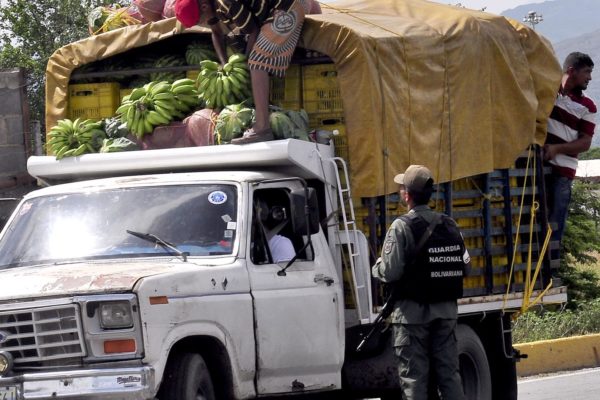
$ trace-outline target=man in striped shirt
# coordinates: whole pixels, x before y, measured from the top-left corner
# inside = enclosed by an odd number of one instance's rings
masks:
[[[549,221],[557,224],[557,228],[553,233],[553,240],[562,240],[571,194],[571,188],[578,164],[578,154],[586,151],[590,148],[595,129],[595,119],[597,111],[595,103],[583,93],[592,78],[592,73],[594,64],[589,55],[577,52],[573,52],[567,56],[563,65],[563,79],[553,109],[548,122],[546,142],[544,146],[544,159],[552,166],[552,173],[547,180],[547,187],[549,215]]]

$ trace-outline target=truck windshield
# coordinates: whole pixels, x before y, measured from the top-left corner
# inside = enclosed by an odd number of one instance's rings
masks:
[[[222,184],[205,184],[199,185],[136,187],[87,192],[51,195],[27,200],[20,206],[0,242],[0,269],[44,263],[71,262],[93,259],[169,256],[173,254],[162,246],[127,233],[131,231],[154,235],[170,243],[182,252],[187,252],[191,256],[210,256],[231,254],[236,235],[237,203],[237,190],[235,186]]]

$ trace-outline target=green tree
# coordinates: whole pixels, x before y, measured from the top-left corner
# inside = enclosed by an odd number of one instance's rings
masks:
[[[582,160],[591,160],[600,159],[600,147],[594,147],[583,153],[579,154],[579,159]]]
[[[600,185],[581,181],[575,181],[573,186],[572,197],[569,209],[569,214],[562,243],[563,247],[561,266],[561,277],[568,286],[571,305],[576,305],[579,301],[595,299],[600,297],[599,277],[593,271],[587,270],[583,271],[575,267],[575,263],[588,264],[598,262],[590,253],[600,251]]]
[[[88,35],[87,21],[87,14],[95,6],[103,4],[103,0],[4,0],[0,4],[0,68],[12,68],[21,67],[27,71],[27,88],[31,118],[44,122],[44,97],[45,70],[49,58],[57,49],[69,43],[80,39]]]

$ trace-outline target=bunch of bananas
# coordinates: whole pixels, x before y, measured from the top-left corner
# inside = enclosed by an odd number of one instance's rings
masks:
[[[175,101],[174,101],[177,113],[175,114],[181,119],[188,115],[191,111],[195,111],[200,105],[199,95],[195,85],[195,81],[189,78],[185,78],[175,81],[171,86],[171,91],[173,94]]]
[[[188,65],[199,65],[201,61],[208,60],[216,60],[217,58],[216,54],[211,45],[195,42],[187,46],[185,55],[186,61]]]
[[[184,58],[180,56],[170,55],[166,55],[159,58],[154,63],[153,67],[158,68],[163,68],[180,66],[184,66],[186,62]],[[185,71],[160,71],[158,72],[154,72],[150,74],[150,80],[158,82],[164,81],[171,82],[185,77]]]
[[[101,121],[85,120],[78,118],[74,121],[67,119],[59,120],[56,126],[52,127],[48,134],[48,140],[45,147],[58,159],[62,159],[63,157],[78,156],[87,153],[93,153],[97,152],[106,136],[105,132],[101,128]]]
[[[296,111],[292,110],[275,109],[274,111],[270,112],[269,117],[270,126],[276,139],[283,139],[294,138],[309,141],[309,117],[305,110]]]
[[[201,62],[201,71],[197,79],[197,83],[200,98],[205,104],[207,108],[221,109],[228,105],[243,102],[252,97],[250,75],[245,56],[241,54],[235,54],[230,56],[227,63],[222,67],[215,61],[206,60]]]
[[[153,132],[155,126],[169,124],[174,118],[183,119],[188,112],[196,108],[199,104],[198,94],[192,79],[183,78],[171,83],[165,81],[159,82],[152,81],[142,87],[134,89],[130,95],[124,97],[122,102],[116,113],[120,118],[121,122],[125,123],[129,131],[139,138]]]

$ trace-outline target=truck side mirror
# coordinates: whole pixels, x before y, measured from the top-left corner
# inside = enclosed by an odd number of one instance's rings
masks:
[[[307,228],[310,235],[318,233],[320,224],[319,221],[318,202],[316,192],[313,188],[307,188],[307,192],[303,189],[297,189],[290,192],[291,215],[292,227],[295,234],[302,235],[307,234]],[[306,210],[308,210],[308,217],[307,219]],[[306,197],[306,193],[308,193],[308,198]],[[309,226],[306,226],[307,222]]]

